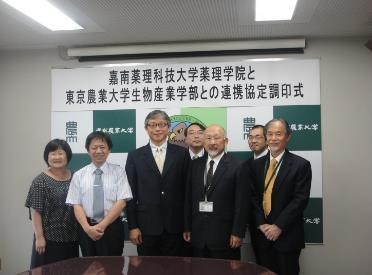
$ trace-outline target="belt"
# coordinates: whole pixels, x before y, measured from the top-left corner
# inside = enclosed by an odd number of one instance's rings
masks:
[[[91,225],[95,225],[99,223],[99,221],[95,219],[87,217],[87,222]]]

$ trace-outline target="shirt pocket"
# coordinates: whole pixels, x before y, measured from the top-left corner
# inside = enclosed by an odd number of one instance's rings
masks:
[[[93,183],[91,184],[81,184],[80,187],[80,201],[84,200],[84,198],[86,199],[92,197],[93,195]]]
[[[104,191],[105,191],[105,198],[107,201],[112,203],[117,201],[118,184],[111,184],[110,186],[106,187]]]

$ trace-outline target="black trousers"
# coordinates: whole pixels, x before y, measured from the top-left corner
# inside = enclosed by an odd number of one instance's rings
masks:
[[[84,231],[81,226],[79,229],[79,240],[83,257],[84,256],[122,256],[124,245],[124,225],[120,217],[107,227],[101,239],[96,241],[92,240]]]
[[[240,248],[230,248],[217,250],[215,249],[210,249],[206,246],[203,248],[193,248],[193,256],[195,257],[208,258],[223,259],[236,260],[240,260],[241,257]]]
[[[79,247],[78,242],[57,242],[46,240],[46,246],[45,251],[42,255],[38,253],[35,248],[35,235],[33,240],[31,260],[30,269],[36,268],[36,267],[47,264],[76,257],[79,257]]]
[[[261,265],[273,271],[279,275],[298,275],[300,271],[299,262],[299,257],[302,250],[298,250],[287,252],[283,252],[279,251],[273,246],[273,242],[266,239],[264,235],[256,230],[255,240],[257,257],[257,264]]]
[[[256,262],[257,263],[261,262],[260,261],[259,256],[260,256],[258,252],[257,243],[257,234],[259,233],[255,227],[251,226],[249,226],[250,235],[252,247],[254,254]]]
[[[142,235],[142,244],[137,247],[137,251],[139,256],[184,256],[185,252],[185,248],[182,233],[175,234],[171,234],[164,231],[161,235]]]

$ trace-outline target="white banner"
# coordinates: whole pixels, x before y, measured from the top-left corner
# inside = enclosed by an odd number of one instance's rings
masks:
[[[67,69],[52,69],[52,111],[100,110],[138,108],[142,107],[151,108],[160,108],[218,106],[236,106],[309,105],[320,104],[319,91],[319,60],[286,60],[261,62],[250,60],[238,62],[184,64],[155,64],[132,66],[102,67]]]

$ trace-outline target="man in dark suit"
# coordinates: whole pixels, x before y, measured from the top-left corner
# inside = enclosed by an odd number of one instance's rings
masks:
[[[254,160],[267,155],[268,151],[267,143],[263,125],[257,124],[250,129],[249,134],[248,141],[248,145],[251,150],[253,154],[251,158],[248,159],[247,163],[252,163]],[[257,262],[259,262],[259,254],[257,253],[256,234],[253,212],[251,211],[249,214],[250,216],[248,221],[249,225],[249,229],[251,240],[253,251]],[[250,184],[247,181],[246,184]]]
[[[247,162],[243,164],[241,171],[241,177],[244,181],[251,182],[253,210],[256,233],[256,240],[259,264],[268,268],[281,275],[290,275],[299,273],[299,258],[301,250],[304,246],[304,236],[303,213],[309,199],[312,175],[310,162],[297,155],[291,153],[286,149],[286,145],[291,136],[290,128],[285,120],[281,119],[273,119],[266,124],[265,129],[265,133],[270,152],[265,156],[254,161],[250,164]]]
[[[249,147],[253,153],[253,157],[249,159],[252,161],[266,155],[268,151],[267,143],[265,134],[264,133],[264,126],[259,124],[257,124],[251,128],[249,132],[248,143]]]
[[[127,214],[129,230],[129,238],[137,247],[138,256],[147,255],[155,256],[159,255],[174,256],[181,256],[183,252],[183,241],[182,237],[184,216],[184,208],[185,184],[187,173],[189,158],[188,151],[184,148],[167,142],[168,130],[170,126],[170,120],[168,116],[164,111],[156,110],[149,113],[145,120],[145,128],[149,136],[150,140],[148,144],[129,153],[126,164],[126,171],[133,195],[133,200],[127,205]]]
[[[228,142],[225,131],[221,126],[215,125],[211,125],[205,131],[205,149],[209,155],[192,161],[189,172],[185,204],[185,226],[184,239],[192,243],[194,256],[201,257],[232,259],[240,259],[240,248],[245,232],[248,208],[246,207],[248,194],[247,190],[248,185],[238,180],[239,161],[234,158],[225,152],[225,148]]]

